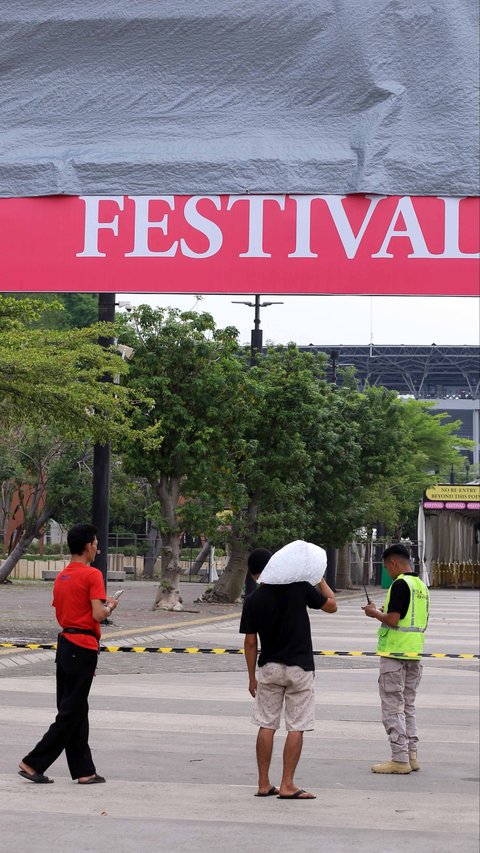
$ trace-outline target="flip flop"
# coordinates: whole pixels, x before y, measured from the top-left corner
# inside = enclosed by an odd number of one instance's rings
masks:
[[[274,796],[278,795],[278,790],[277,788],[273,786],[268,792],[264,793],[257,793],[253,796],[258,797],[265,797]]]
[[[78,780],[78,784],[81,785],[88,785],[101,783],[105,783],[106,779],[103,777],[97,774],[96,773],[93,777],[87,780],[82,782],[83,781]]]
[[[316,799],[316,795],[312,795],[307,797],[303,797],[302,794],[306,794],[308,793],[305,789],[300,789],[293,794],[289,795],[278,795],[277,799],[292,800],[309,800]]]
[[[18,774],[29,781],[34,783],[41,784],[54,783],[54,780],[50,778],[43,774],[39,773],[30,774],[23,770],[19,770]]]

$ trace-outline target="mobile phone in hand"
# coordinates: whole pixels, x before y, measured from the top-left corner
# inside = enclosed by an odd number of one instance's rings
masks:
[[[126,590],[122,589],[119,589],[121,590],[117,590],[113,595],[114,600],[118,600],[124,592]]]

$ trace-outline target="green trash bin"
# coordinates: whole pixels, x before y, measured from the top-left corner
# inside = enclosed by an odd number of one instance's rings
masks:
[[[382,589],[389,589],[392,584],[392,579],[389,575],[384,565],[382,563],[382,568],[381,583]]]

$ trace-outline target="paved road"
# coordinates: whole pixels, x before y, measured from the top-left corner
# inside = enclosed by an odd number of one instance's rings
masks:
[[[266,851],[351,851],[431,849],[437,853],[478,850],[478,664],[470,661],[427,661],[418,699],[422,770],[407,777],[383,777],[370,774],[370,764],[387,756],[386,741],[380,721],[375,658],[317,658],[317,730],[307,736],[297,781],[318,793],[316,802],[291,803],[255,799],[254,729],[249,721],[251,701],[246,689],[245,664],[241,657],[214,656],[103,654],[91,699],[92,743],[99,771],[108,776],[108,785],[82,790],[69,781],[63,757],[50,769],[56,785],[41,787],[24,782],[14,774],[17,760],[43,732],[53,716],[54,684],[51,652],[0,656],[0,807],[3,851],[21,853],[33,847],[41,853],[57,848],[78,853],[107,847],[121,853],[203,853],[213,848],[235,853],[261,847]],[[427,651],[478,652],[478,597],[474,592],[434,592]],[[361,596],[352,596],[335,615],[311,614],[315,648],[373,650],[375,624],[360,613]],[[128,644],[239,647],[238,619],[229,618],[210,624],[179,625],[154,632],[128,632],[114,641]],[[273,779],[278,782],[283,733],[278,734]]]

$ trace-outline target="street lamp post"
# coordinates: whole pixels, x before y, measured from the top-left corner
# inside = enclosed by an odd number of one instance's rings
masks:
[[[97,529],[97,536],[99,549],[92,565],[99,569],[102,573],[105,585],[107,585],[108,551],[109,505],[110,477],[110,443],[103,444],[98,443],[94,444],[93,465],[92,522]],[[115,319],[115,293],[99,293],[99,309],[98,316],[99,322],[113,323]],[[112,345],[114,341],[109,337],[99,337],[99,344],[106,348]],[[106,376],[102,381],[109,381]]]
[[[338,364],[339,352],[333,349],[330,353],[331,363],[332,375],[331,380],[332,384],[337,385],[337,370]]]
[[[258,353],[261,353],[263,345],[263,334],[260,328],[260,309],[268,306],[284,303],[280,301],[276,301],[260,302],[260,295],[255,295],[255,302],[245,301],[238,301],[232,300],[232,304],[242,304],[255,309],[254,318],[254,327],[251,332],[251,353],[250,362],[252,366],[255,363]]]
[[[336,576],[337,554],[337,549],[331,547],[327,547],[326,550],[327,561],[326,572],[325,574],[327,583],[334,592],[336,592]],[[337,370],[339,354],[338,350],[332,350],[330,353],[332,374],[331,377],[331,381],[333,385],[337,386]]]
[[[262,352],[263,344],[263,334],[260,325],[260,309],[266,307],[277,304],[285,304],[281,301],[276,301],[260,302],[260,296],[258,293],[255,297],[255,302],[245,301],[240,301],[232,300],[232,304],[241,304],[249,307],[253,307],[255,311],[254,316],[254,327],[251,332],[251,344],[250,365],[253,366],[255,364],[258,354]],[[257,583],[247,571],[245,583],[245,595],[248,595],[257,588]]]

